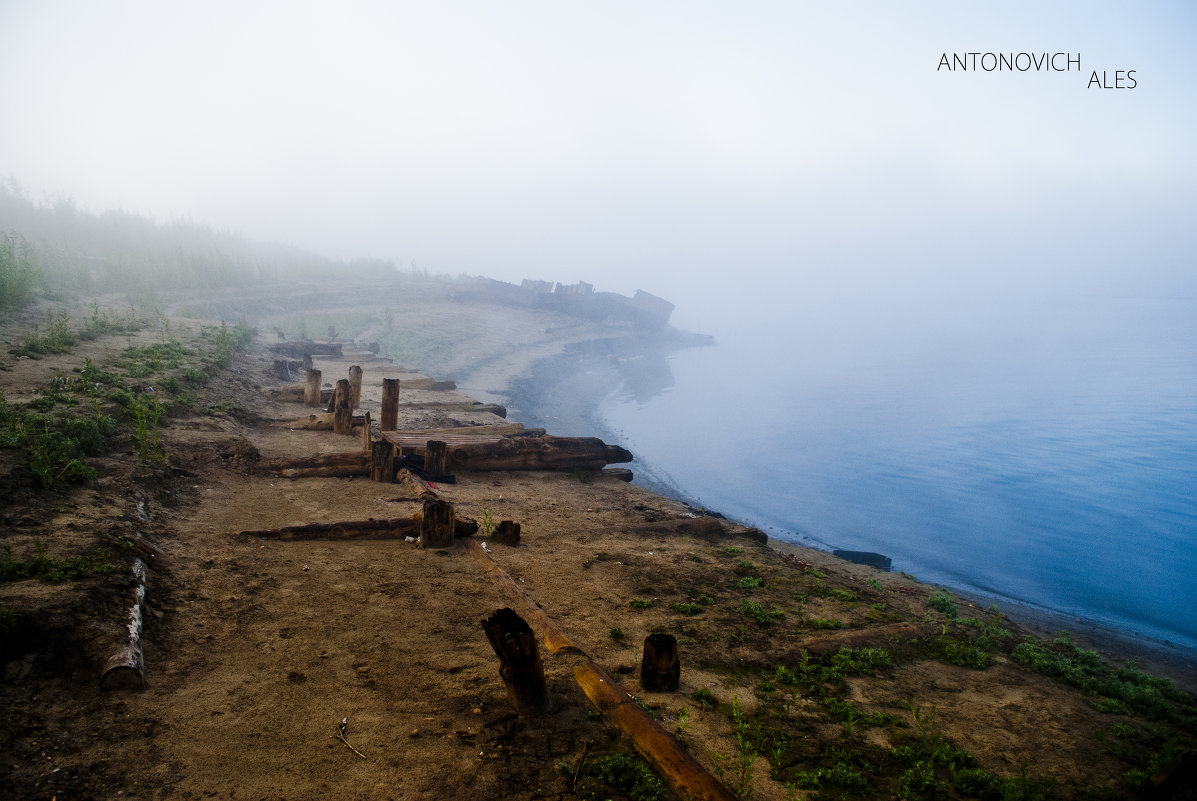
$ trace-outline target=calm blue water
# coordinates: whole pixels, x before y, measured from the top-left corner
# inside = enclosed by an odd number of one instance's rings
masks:
[[[752,323],[719,331],[717,346],[675,352],[667,357],[671,378],[650,394],[628,384],[601,404],[600,417],[651,474],[707,506],[793,542],[882,553],[920,579],[1036,605],[1197,650],[1197,336],[1191,299],[1096,299],[1037,305],[1002,318],[913,321],[822,317]]]

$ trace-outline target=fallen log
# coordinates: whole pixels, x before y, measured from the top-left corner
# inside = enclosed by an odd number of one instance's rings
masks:
[[[667,536],[686,535],[710,538],[720,537],[724,535],[724,530],[716,518],[705,517],[684,518],[646,523],[619,527],[619,530],[625,531],[630,534],[645,536]]]
[[[449,450],[447,465],[449,469],[478,471],[495,470],[601,470],[606,464],[632,461],[633,455],[622,447],[608,445],[593,437],[556,437],[547,435],[542,437],[522,437],[504,438],[497,441],[454,445]]]
[[[540,629],[545,646],[553,654],[564,652],[582,653],[580,650],[524,591],[491,557],[476,540],[472,539],[467,542],[467,551],[488,570],[520,605],[525,616],[533,621]]]
[[[275,459],[259,461],[256,468],[262,472],[272,472],[288,478],[309,477],[345,477],[363,475],[368,475],[370,470],[370,458],[361,452],[328,454],[304,458]]]
[[[452,381],[440,381],[429,378],[421,378],[404,381],[404,387],[408,389],[415,389],[435,391],[451,391],[456,389],[456,384]]]
[[[397,405],[406,408],[450,408],[462,411],[479,412],[489,412],[505,419],[507,415],[506,407],[496,404],[483,404],[476,402],[472,403],[435,401],[423,402],[405,402]],[[412,381],[408,381],[403,385],[409,389],[417,389],[422,387],[411,387]]]
[[[283,425],[288,428],[302,430],[333,430],[334,413],[323,412],[311,414],[294,420],[284,421]],[[353,415],[352,420],[352,426],[356,428],[365,424],[366,415]]]
[[[143,617],[142,607],[146,592],[146,569],[142,559],[137,559],[133,564],[133,574],[137,581],[129,616],[127,641],[107,662],[100,680],[100,689],[145,689],[144,660],[141,645],[141,637]]]
[[[618,729],[630,738],[635,749],[650,762],[680,797],[704,801],[735,801],[735,796],[687,752],[676,740],[645,712],[611,676],[590,660],[574,668],[574,678],[595,707]]]
[[[409,517],[374,519],[328,523],[314,523],[270,529],[240,531],[238,537],[284,540],[339,539],[400,539],[410,536],[415,537],[420,534],[423,513]],[[468,537],[477,531],[478,525],[476,521],[455,516],[453,522],[453,537]]]
[[[291,358],[302,359],[306,355],[318,355],[342,357],[342,345],[338,343],[319,343],[303,340],[296,340],[273,344],[271,350],[281,356],[286,356]]]
[[[416,490],[418,499],[422,500],[439,497],[439,493],[430,486],[428,482],[416,475],[410,470],[406,468],[400,468],[396,475],[395,483],[403,483],[407,484]]]
[[[626,482],[632,482],[634,478],[633,470],[625,468],[606,468],[601,471],[602,477],[612,478]]]

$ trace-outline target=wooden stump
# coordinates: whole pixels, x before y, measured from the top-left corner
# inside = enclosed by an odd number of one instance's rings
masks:
[[[424,472],[429,479],[436,480],[444,477],[447,473],[447,460],[448,450],[446,442],[437,440],[427,440],[424,461]]]
[[[552,710],[552,700],[549,694],[535,636],[529,624],[510,608],[502,608],[480,624],[500,661],[500,675],[505,684],[509,700],[518,712],[529,714],[543,714]]]
[[[385,440],[379,440],[372,443],[371,454],[371,479],[376,482],[393,483],[395,475],[395,445]]]
[[[396,378],[383,378],[382,408],[381,412],[380,431],[396,431],[398,426],[398,408],[400,392],[400,380]]]
[[[322,373],[320,370],[308,369],[306,376],[306,381],[304,399],[305,405],[312,407],[317,407],[321,405],[321,393]]]
[[[333,407],[334,418],[333,429],[334,433],[347,435],[351,434],[352,420],[352,409],[350,405],[350,388],[348,379],[339,379],[334,392]]]
[[[518,546],[520,538],[520,524],[507,520],[499,523],[492,535],[491,540],[494,542],[512,546]]]
[[[313,359],[311,353],[304,353],[302,360],[302,368],[305,372],[309,371],[313,369]]]
[[[360,407],[362,376],[362,369],[359,365],[354,365],[349,368],[349,380],[351,391],[351,398],[350,402],[351,408],[356,409]]]
[[[363,452],[367,455],[372,454],[372,422],[370,413],[366,412],[363,417],[362,438],[362,442]]]
[[[455,517],[453,505],[443,500],[436,499],[424,501],[423,514],[420,524],[420,543],[422,548],[444,548],[452,545],[455,531]]]
[[[672,635],[664,633],[654,633],[645,638],[640,676],[642,690],[649,691],[673,692],[678,689],[680,681],[680,664],[676,639]]]

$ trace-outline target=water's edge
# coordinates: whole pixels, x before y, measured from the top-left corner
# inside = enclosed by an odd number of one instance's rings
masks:
[[[532,362],[526,374],[511,377],[504,394],[511,420],[566,436],[598,436],[608,443],[621,445],[636,454],[636,445],[606,423],[602,414],[603,404],[617,394],[636,393],[637,372],[629,370],[628,365],[653,361],[669,380],[667,353],[701,343],[700,338],[648,337],[639,335],[600,338],[568,346],[558,355]],[[974,587],[945,586],[982,606],[997,605],[1004,615],[1049,637],[1067,630],[1078,644],[1096,649],[1108,658],[1120,661],[1132,659],[1192,690],[1197,688],[1197,652],[1160,640],[1121,630],[1081,617],[1000,594],[988,594]],[[638,486],[698,508],[703,505],[661,467],[637,457],[630,465]],[[792,537],[779,538],[779,542],[831,552],[834,546],[794,532]],[[464,392],[471,394],[468,374],[457,382]],[[717,501],[711,504],[713,511],[719,511]],[[752,526],[752,521],[737,521]]]

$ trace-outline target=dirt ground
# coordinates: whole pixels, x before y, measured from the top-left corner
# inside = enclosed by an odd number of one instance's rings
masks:
[[[139,555],[148,566],[144,637],[145,690],[100,690],[99,671],[123,641],[133,580],[122,571],[55,583],[30,579],[0,583],[0,603],[14,615],[3,649],[0,796],[7,798],[304,799],[577,798],[582,763],[632,751],[631,744],[597,713],[572,678],[580,654],[541,652],[555,709],[544,716],[515,715],[479,621],[516,601],[461,541],[446,550],[425,550],[401,539],[283,541],[242,536],[240,532],[308,523],[413,516],[422,506],[410,485],[373,483],[366,477],[288,479],[253,469],[256,460],[359,450],[358,439],[286,425],[311,410],[277,396],[267,333],[204,389],[205,412],[176,415],[161,430],[167,460],[145,463],[129,450],[96,460],[97,480],[63,489],[36,490],[17,450],[1,450],[3,544],[18,558],[40,548],[56,560],[119,540],[126,564]],[[972,755],[971,766],[1000,778],[1032,777],[1060,797],[1133,797],[1123,778],[1135,765],[1112,733],[1120,722],[1146,742],[1150,721],[1100,712],[1079,692],[1029,670],[998,648],[988,669],[963,668],[928,656],[930,644],[959,628],[926,605],[939,589],[820,553],[755,539],[755,532],[722,520],[679,533],[672,521],[699,519],[700,512],[615,479],[587,472],[469,472],[436,487],[460,517],[521,523],[520,546],[489,545],[492,557],[585,654],[618,679],[713,774],[753,798],[891,796],[904,768],[893,749],[944,741]],[[10,406],[37,397],[32,389],[91,360],[109,364],[128,346],[166,338],[161,322],[130,336],[101,337],[66,354],[34,360],[3,356],[0,385]],[[402,389],[400,430],[505,423],[454,392]],[[643,638],[658,630],[678,636],[682,675],[678,693],[641,692],[637,676]],[[895,662],[808,688],[785,680],[812,656],[825,665],[842,647],[889,649]],[[347,342],[343,359],[315,358],[327,378],[363,366],[363,408],[378,420],[382,377],[418,377]],[[850,782],[809,787],[810,772],[847,764],[882,790],[855,790]],[[1019,626],[956,597],[962,614],[1022,637]],[[906,797],[964,797],[959,790],[905,782]],[[2,338],[13,345],[41,311],[5,322]],[[200,322],[174,318],[168,335],[187,342],[199,335]],[[830,714],[833,699],[853,709],[847,720]],[[766,612],[759,620],[742,611],[748,601]]]

